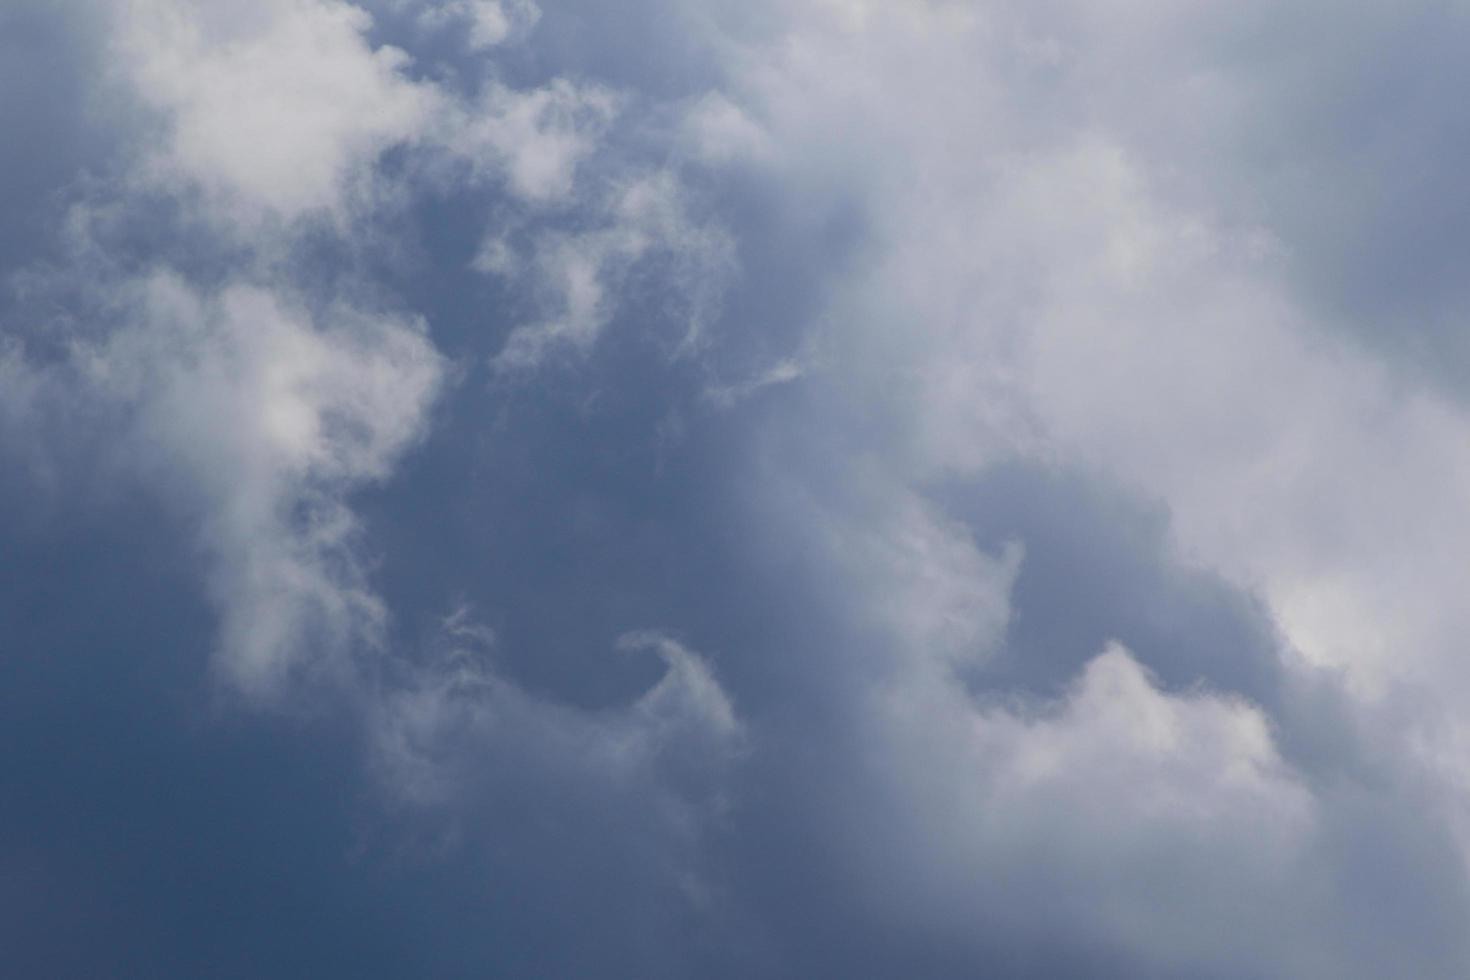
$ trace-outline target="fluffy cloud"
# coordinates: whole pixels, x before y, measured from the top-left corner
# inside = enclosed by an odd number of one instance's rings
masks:
[[[282,0],[248,7],[225,3],[180,5],[169,0],[138,0],[117,11],[121,72],[143,101],[163,114],[163,149],[148,163],[152,178],[161,183],[189,182],[247,220],[263,214],[289,220],[315,210],[340,211],[354,190],[360,191],[368,170],[383,150],[418,135],[435,109],[437,92],[404,76],[409,56],[396,48],[371,46],[363,35],[372,22],[361,8],[331,0]]]

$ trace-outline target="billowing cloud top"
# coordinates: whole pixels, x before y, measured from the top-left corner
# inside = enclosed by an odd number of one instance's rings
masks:
[[[629,0],[9,0],[0,14],[0,949],[14,977],[991,977],[1448,978],[1470,976],[1470,780],[1463,572],[1470,549],[1470,353],[1460,92],[1470,21],[1455,4],[937,0]]]

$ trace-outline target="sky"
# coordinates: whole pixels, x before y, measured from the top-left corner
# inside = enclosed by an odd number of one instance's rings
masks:
[[[14,978],[1136,978],[1452,978],[1470,975],[1470,605],[1464,598],[1470,539],[1470,115],[1470,10],[1457,0],[1197,0],[621,0],[0,0],[0,961]]]

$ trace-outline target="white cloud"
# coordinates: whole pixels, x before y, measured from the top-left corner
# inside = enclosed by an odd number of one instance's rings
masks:
[[[875,821],[901,826],[884,834],[890,845],[855,858],[869,876],[868,895],[885,919],[967,936],[983,917],[987,930],[1004,930],[1023,949],[1057,940],[1107,951],[1126,950],[1139,969],[1164,972],[1270,969],[1285,975],[1316,975],[1336,958],[1313,947],[1309,924],[1320,910],[1304,908],[1322,898],[1299,878],[1315,859],[1320,805],[1306,785],[1281,759],[1262,713],[1244,702],[1203,692],[1175,695],[1161,691],[1128,652],[1114,644],[1090,662],[1058,702],[973,704],[958,687],[920,672],[889,685],[877,709],[886,741],[874,765],[890,784]],[[1234,937],[1253,935],[1252,950],[1241,950]]]
[[[770,157],[775,151],[769,134],[741,108],[719,91],[705,94],[686,111],[683,122],[684,136],[696,158],[718,164],[747,160],[762,161]]]
[[[317,213],[345,221],[350,210],[370,206],[384,189],[374,172],[382,152],[401,144],[443,154],[467,164],[475,179],[502,183],[513,193],[536,204],[566,201],[578,166],[596,147],[618,110],[618,99],[608,88],[556,79],[536,88],[515,89],[491,80],[472,98],[432,81],[414,78],[407,52],[369,41],[370,14],[344,0],[272,0],[247,7],[222,1],[188,5],[171,0],[131,0],[118,12],[117,69],[126,86],[159,115],[163,145],[148,156],[146,174],[156,187],[172,194],[197,187],[213,210],[257,234],[262,218],[290,220]],[[420,16],[469,22],[472,44],[488,46],[506,39],[513,25],[530,28],[535,8],[529,4],[468,3],[426,8]]]
[[[171,0],[129,0],[118,13],[119,69],[141,98],[163,114],[163,145],[150,161],[151,179],[167,187],[182,181],[198,187],[218,206],[248,224],[264,215],[290,220],[314,211],[341,212],[354,192],[364,192],[367,173],[382,150],[417,137],[437,110],[439,92],[404,75],[409,56],[391,47],[373,47],[364,36],[371,20],[364,10],[338,0],[272,0],[244,6],[227,2],[181,3]]]
[[[500,239],[490,239],[478,262],[482,271],[523,276],[530,283],[545,318],[516,327],[493,363],[499,371],[524,371],[539,365],[548,354],[564,350],[585,354],[638,281],[637,274],[656,264],[650,275],[659,292],[655,322],[673,321],[684,328],[675,345],[676,352],[694,350],[732,272],[732,244],[721,229],[691,216],[682,184],[665,171],[614,182],[601,198],[586,203],[594,224],[589,229],[569,232],[548,229],[532,238],[529,256],[518,256]]]
[[[1264,716],[1247,703],[1205,694],[1174,696],[1163,694],[1126,650],[1114,644],[1086,665],[1060,713],[1044,711],[1031,718],[999,708],[980,708],[974,719],[976,759],[986,770],[985,796],[1004,806],[1058,792],[1075,794],[1078,811],[1088,800],[1116,830],[1147,839],[1146,825],[1154,821],[1224,827],[1244,815],[1266,831],[1257,843],[1269,847],[1272,838],[1303,831],[1312,814],[1310,796],[1289,772],[1274,747]]]
[[[427,410],[441,383],[445,366],[425,335],[422,324],[338,305],[318,317],[266,287],[245,283],[204,294],[174,277],[162,274],[121,286],[126,325],[99,342],[78,347],[76,359],[84,379],[102,400],[132,419],[124,436],[134,465],[197,515],[202,545],[214,561],[209,587],[223,617],[219,668],[248,695],[277,696],[294,672],[341,669],[353,647],[377,645],[385,613],[366,580],[356,521],[344,498],[350,490],[387,477],[398,458],[423,432]]]
[[[1177,556],[1261,597],[1284,634],[1287,659],[1301,652],[1322,678],[1345,678],[1358,720],[1412,772],[1422,759],[1438,769],[1434,804],[1470,827],[1459,705],[1470,687],[1459,653],[1468,620],[1458,572],[1470,544],[1465,508],[1470,419],[1462,405],[1361,345],[1293,280],[1300,229],[1242,185],[1261,175],[1241,139],[1243,107],[1271,104],[1245,57],[1214,33],[1262,15],[1260,7],[1132,5],[1126,30],[1082,4],[1000,4],[801,5],[764,34],[732,30],[726,59],[728,108],[696,108],[691,128],[746,135],[711,142],[708,159],[764,168],[785,212],[816,227],[843,202],[861,215],[864,237],[856,258],[810,321],[824,355],[825,411],[813,443],[857,443],[874,482],[916,491],[1015,459],[1087,473],[1167,506]],[[975,847],[989,862],[1017,850],[1036,855],[1066,883],[1102,862],[1129,910],[1131,882],[1167,854],[1201,862],[1184,876],[1199,886],[1238,867],[1244,894],[1269,895],[1284,880],[1229,827],[1225,851],[1207,858],[1215,815],[1224,813],[1288,858],[1309,808],[1298,780],[1279,773],[1258,712],[1225,699],[1168,697],[1142,682],[1129,661],[1111,653],[1091,669],[1056,723],[1022,722],[982,711],[971,733],[1014,767],[984,777],[1028,786],[1059,813],[1102,807],[1133,815],[1114,828],[1125,840],[1117,855],[1038,803],[1008,826],[1003,795],[961,808],[948,797],[926,809],[966,815],[938,847]],[[916,586],[888,590],[887,615],[916,646],[942,649],[963,597],[938,570],[963,568],[963,535],[952,530],[865,560]],[[1228,965],[1216,909],[1187,899],[1174,906],[1124,911],[1127,944],[1177,971],[1194,951]],[[906,764],[960,779],[958,721]],[[1155,715],[1197,733],[1157,747],[1138,725]],[[1296,946],[1282,974],[1319,975],[1323,964]],[[1336,186],[1331,163],[1311,147],[1285,168],[1310,165]],[[859,589],[852,616],[867,621],[886,605]],[[1091,739],[1137,761],[1116,763],[1082,750]],[[1032,785],[1022,777],[1053,755],[1061,769]],[[1149,949],[1157,934],[1186,937],[1175,950]],[[1117,785],[1084,782],[1092,770],[1117,775]],[[738,121],[760,120],[760,141]],[[883,526],[864,513],[855,528]]]
[[[722,408],[729,409],[765,389],[787,385],[800,380],[808,373],[809,368],[803,361],[795,358],[782,358],[754,377],[734,384],[717,384],[708,386],[703,394],[710,402]]]
[[[728,96],[742,117],[760,118],[778,152],[764,163],[784,183],[791,211],[820,207],[835,194],[860,202],[869,235],[862,258],[818,318],[832,386],[856,406],[882,392],[907,440],[883,448],[902,480],[971,472],[1013,456],[1088,468],[1169,505],[1181,552],[1265,597],[1294,646],[1317,663],[1341,668],[1365,698],[1408,684],[1439,712],[1453,710],[1442,694],[1470,683],[1454,663],[1466,622],[1454,567],[1470,544],[1462,517],[1470,421],[1461,407],[1379,362],[1302,301],[1288,279],[1290,252],[1261,208],[1247,205],[1191,140],[1214,118],[1234,128],[1242,102],[1260,97],[1210,43],[1210,24],[1235,16],[1213,6],[1186,11],[1146,6],[1137,29],[1121,33],[1074,4],[1035,10],[1001,3],[982,5],[843,6],[839,16],[792,14],[778,34],[737,48]],[[1104,84],[1107,68],[1136,65]]]
[[[541,88],[516,90],[497,83],[489,83],[474,101],[459,108],[443,121],[443,143],[454,153],[468,161],[477,176],[504,182],[513,193],[534,203],[562,203],[572,192],[577,168],[596,148],[619,109],[618,99],[610,90],[594,85],[579,85],[564,79],[554,79]]]
[[[79,329],[73,354],[94,394],[135,419],[128,441],[165,494],[186,501],[212,563],[209,588],[222,616],[219,666],[244,692],[263,697],[285,694],[296,671],[343,670],[352,656],[378,648],[388,612],[369,586],[362,532],[345,498],[359,486],[388,478],[403,451],[421,436],[446,370],[423,325],[409,317],[368,312],[298,281],[285,257],[299,240],[299,220],[325,217],[342,240],[375,234],[375,206],[401,189],[377,168],[384,150],[406,144],[420,156],[403,180],[433,176],[447,159],[455,192],[477,183],[496,182],[531,209],[571,205],[579,167],[599,146],[620,102],[608,89],[560,80],[522,91],[490,81],[472,98],[412,76],[405,52],[369,41],[370,15],[342,0],[274,0],[252,5],[129,0],[115,11],[114,77],[154,112],[161,142],[125,164],[119,181],[94,185],[73,205],[73,265],[35,271],[36,288],[66,291],[85,278],[87,304],[118,322]],[[651,249],[683,247],[696,238],[671,177],[630,180],[610,191],[596,230],[543,236],[526,276],[552,297],[554,332],[585,343],[611,313],[602,290]],[[142,276],[121,272],[126,235],[113,227],[145,194],[202,207],[210,232],[236,253],[233,285],[195,285],[176,272]],[[534,5],[481,3],[421,11],[473,23],[472,44],[495,43],[535,22]],[[43,377],[21,358],[7,357],[24,379]]]
[[[498,363],[526,367],[556,346],[585,349],[620,305],[611,294],[630,282],[633,270],[656,256],[666,271],[667,312],[685,323],[690,342],[696,338],[728,273],[730,251],[717,232],[691,218],[684,190],[673,171],[605,167],[590,181],[580,171],[605,145],[625,100],[605,86],[555,77],[539,87],[517,89],[491,79],[470,95],[411,75],[407,53],[369,42],[370,15],[343,0],[276,0],[247,7],[220,1],[200,5],[164,0],[131,0],[118,14],[117,70],[129,89],[158,113],[163,146],[146,155],[142,173],[151,189],[182,201],[201,193],[209,217],[222,220],[261,256],[290,242],[289,222],[309,216],[329,217],[344,236],[365,234],[372,209],[409,185],[390,182],[376,166],[386,149],[407,145],[413,152],[410,178],[437,178],[451,194],[485,183],[499,187],[526,208],[533,227],[543,212],[580,213],[576,222],[531,233],[530,254],[494,256],[493,246],[525,222],[510,215],[510,226],[489,228],[482,268],[526,277],[538,292],[545,319],[519,329]],[[486,45],[535,22],[536,7],[527,4],[461,3],[420,8],[420,18],[470,22]]]
[[[418,15],[419,23],[429,30],[442,30],[447,28],[468,29],[465,36],[467,45],[473,51],[484,51],[506,42],[514,35],[523,33],[535,25],[540,16],[540,8],[530,0],[434,0],[423,6]]]
[[[887,494],[875,492],[854,512],[827,519],[826,539],[834,561],[861,600],[855,604],[862,620],[885,633],[907,654],[956,668],[983,663],[1003,642],[1010,615],[1010,592],[1023,559],[1023,548],[1015,541],[994,557],[979,550],[965,525],[949,519],[915,493],[899,490]],[[883,485],[870,473],[856,472],[855,481]]]

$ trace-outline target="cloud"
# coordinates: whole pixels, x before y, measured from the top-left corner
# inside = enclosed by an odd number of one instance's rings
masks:
[[[475,174],[505,181],[513,194],[535,203],[552,203],[565,199],[572,192],[577,166],[595,150],[617,111],[619,102],[612,92],[596,86],[580,86],[564,79],[554,79],[543,87],[522,91],[491,83],[480,93],[478,100],[445,121],[444,143],[469,162]]]
[[[722,902],[706,847],[725,832],[733,780],[745,754],[745,728],[705,659],[662,633],[642,632],[621,637],[617,647],[627,654],[655,653],[665,667],[661,679],[627,703],[592,712],[529,692],[493,666],[494,647],[453,636],[413,672],[413,678],[373,705],[368,724],[372,769],[387,798],[391,829],[373,835],[397,850],[408,840],[416,851],[472,862],[477,874],[517,884],[518,897],[503,919],[525,922],[514,956],[560,976],[590,970],[586,953],[543,933],[549,917],[574,907],[593,917],[581,940],[607,970],[650,970],[671,976],[688,968],[688,954],[676,923]],[[658,921],[638,926],[659,936],[656,950],[640,947],[645,937],[627,934],[625,926],[652,910]]]
[[[744,732],[730,700],[704,659],[667,635],[644,630],[621,637],[616,647],[626,653],[653,652],[664,663],[664,675],[632,702],[613,711],[593,713],[534,696],[497,672],[491,664],[495,647],[484,638],[450,631],[432,659],[419,668],[415,680],[381,704],[374,727],[380,771],[392,791],[415,805],[444,807],[483,791],[495,794],[497,773],[484,767],[491,757],[508,767],[520,753],[556,770],[570,769],[582,775],[556,777],[615,782],[661,778],[658,771],[671,764],[683,764],[686,774],[706,782],[738,757]]]
[[[115,168],[74,188],[64,255],[29,268],[17,281],[28,312],[51,301],[76,306],[79,324],[67,324],[59,364],[31,363],[20,340],[7,343],[11,418],[35,425],[32,389],[80,381],[91,399],[134,423],[117,434],[137,446],[141,470],[190,509],[212,562],[211,587],[222,614],[220,663],[226,675],[252,696],[284,697],[293,672],[346,671],[363,650],[381,648],[389,615],[369,583],[371,560],[347,497],[391,476],[398,461],[426,432],[429,410],[450,373],[423,320],[377,307],[363,278],[345,270],[335,283],[297,274],[302,253],[323,235],[338,248],[389,252],[402,198],[435,184],[447,164],[463,190],[487,181],[536,209],[571,202],[577,165],[596,148],[615,112],[617,99],[604,88],[554,79],[541,88],[515,89],[492,81],[473,96],[412,76],[406,52],[370,41],[368,12],[333,0],[273,3],[245,10],[229,3],[193,6],[143,0],[114,11],[122,32],[112,50],[114,78],[153,112]],[[545,332],[587,343],[615,309],[601,294],[603,280],[620,281],[645,253],[660,247],[678,264],[680,249],[706,248],[704,233],[686,222],[674,177],[632,179],[608,192],[606,226],[586,233],[540,233],[532,279],[566,308]],[[409,173],[389,176],[382,155],[397,146],[419,154]],[[135,253],[138,233],[164,243],[153,256]],[[143,148],[157,132],[161,147]]]
[[[901,686],[884,699],[885,728],[893,734],[891,815],[904,822],[904,850],[873,850],[871,892],[885,916],[959,941],[980,909],[990,929],[1014,930],[1019,946],[1041,948],[1059,926],[1068,944],[1126,951],[1141,971],[1162,974],[1188,968],[1210,975],[1273,969],[1308,976],[1320,968],[1311,949],[1278,948],[1274,923],[1283,911],[1240,899],[1241,894],[1270,895],[1293,888],[1294,869],[1315,826],[1317,802],[1298,777],[1279,759],[1264,716],[1247,704],[1205,694],[1170,696],[1159,691],[1127,651],[1113,645],[1087,664],[1061,702],[1037,707],[968,707],[943,688]],[[1269,951],[1243,952],[1227,939],[1248,928]],[[1033,901],[1052,905],[1044,916]]]
[[[396,48],[371,46],[363,35],[372,21],[363,9],[333,0],[276,0],[248,9],[226,3],[180,5],[167,0],[138,0],[119,11],[119,69],[144,103],[162,114],[162,148],[147,164],[149,177],[160,183],[190,182],[219,206],[248,221],[265,215],[290,220],[314,211],[341,212],[353,192],[363,193],[367,173],[381,152],[418,135],[436,110],[437,91],[407,78],[408,55]]]
[[[1143,90],[1180,65],[1201,72],[1201,82],[1177,97],[1202,113],[1227,106],[1238,76],[1209,74],[1215,53],[1196,32],[1208,20],[1149,10],[1143,32],[1123,40],[1070,7],[1048,12],[1051,24],[1000,3],[983,8],[925,7],[892,11],[860,5],[791,16],[776,32],[739,50],[730,90],[743,118],[759,119],[778,154],[764,158],[782,208],[795,213],[829,206],[810,190],[820,182],[862,210],[866,237],[857,261],[810,322],[821,336],[823,413],[797,455],[837,442],[870,454],[880,479],[914,487],[984,478],[1002,465],[1072,466],[1165,507],[1173,551],[1261,598],[1283,635],[1282,663],[1296,670],[1296,654],[1343,677],[1378,740],[1417,743],[1426,714],[1389,718],[1370,705],[1402,696],[1430,714],[1454,712],[1434,691],[1458,686],[1463,675],[1444,658],[1459,631],[1439,549],[1459,550],[1453,473],[1465,423],[1459,408],[1434,391],[1406,387],[1404,377],[1319,319],[1320,308],[1303,303],[1283,246],[1294,230],[1227,193],[1208,196],[1210,173],[1185,137],[1194,124],[1180,105],[1164,140],[1138,120],[1174,95]],[[1135,98],[1120,89],[1096,102],[1083,82],[1112,58],[1112,41],[1145,44],[1149,59]],[[1065,44],[1068,30],[1103,39],[1105,54]],[[1169,44],[1198,44],[1180,56]]]
[[[783,358],[752,379],[735,384],[713,385],[706,389],[705,395],[712,403],[728,409],[766,388],[784,385],[800,380],[806,373],[806,368],[794,359]]]
[[[729,241],[719,226],[701,222],[692,215],[685,190],[675,176],[661,171],[617,181],[587,211],[596,218],[592,227],[578,231],[544,230],[532,238],[526,255],[520,255],[502,239],[491,239],[476,262],[483,271],[521,277],[530,281],[546,318],[517,326],[493,361],[497,371],[522,371],[538,366],[549,354],[562,349],[585,353],[618,311],[617,299],[648,291],[651,283],[659,289],[656,323],[671,322],[683,328],[670,348],[675,353],[696,348],[732,273],[733,259]]]
[[[892,501],[881,496],[854,515],[846,515],[830,529],[836,565],[866,587],[865,617],[916,656],[959,667],[981,663],[999,646],[1009,620],[1011,587],[1023,561],[1024,547],[1012,541],[996,556],[985,555],[976,547],[967,528],[944,515],[917,495],[905,494]]]
[[[0,785],[22,815],[0,817],[0,849],[59,894],[138,893],[120,956],[140,975],[198,963],[254,975],[803,976],[1459,976],[1470,959],[1461,927],[1470,900],[1460,582],[1467,421],[1458,372],[1454,161],[1462,155],[1449,105],[1461,19],[1436,7],[1132,4],[1124,22],[1075,2],[586,4],[133,0],[105,5],[116,39],[73,38],[47,146],[0,199],[55,192],[0,249],[23,259],[0,302],[0,646],[0,738],[22,747]],[[300,897],[299,928],[325,940],[263,956],[199,928],[199,907],[255,936],[280,931],[271,888]],[[214,675],[240,703],[200,718],[197,664],[212,643]],[[63,855],[128,853],[142,826],[154,876],[111,856],[83,874]],[[50,898],[43,912],[62,923],[99,921]],[[79,951],[76,975],[129,973]],[[222,798],[248,817],[210,834]]]
[[[451,27],[468,28],[466,43],[471,50],[482,51],[504,43],[514,35],[523,33],[533,27],[540,16],[539,6],[529,0],[511,0],[505,3],[498,0],[445,0],[439,3],[419,6],[418,13],[419,23],[429,30],[443,30]],[[398,6],[418,6],[411,3],[402,3]]]
[[[384,611],[367,586],[356,521],[344,498],[353,489],[388,476],[400,455],[422,436],[427,411],[444,378],[445,366],[417,323],[338,306],[316,318],[297,303],[257,284],[238,283],[204,294],[162,272],[143,281],[113,283],[121,325],[98,342],[77,344],[71,370],[57,369],[32,383],[67,386],[80,382],[80,394],[126,420],[117,435],[126,447],[124,467],[179,498],[198,521],[201,544],[214,561],[210,589],[222,613],[220,669],[248,695],[279,695],[293,673],[340,669],[354,647],[380,644]]]
[[[809,208],[808,180],[821,173],[866,210],[868,249],[818,317],[832,384],[859,411],[879,391],[900,421],[884,451],[915,480],[969,472],[1010,459],[1077,462],[1168,506],[1182,550],[1246,588],[1259,589],[1294,646],[1316,662],[1344,669],[1365,696],[1430,672],[1453,684],[1458,672],[1427,667],[1453,648],[1456,604],[1442,591],[1458,508],[1456,484],[1464,412],[1445,395],[1413,386],[1302,303],[1284,252],[1297,230],[1227,193],[1210,199],[1200,185],[1181,188],[1181,172],[1209,181],[1188,139],[1150,136],[1136,114],[1168,108],[1171,134],[1195,132],[1184,106],[1227,113],[1243,80],[1203,36],[1216,11],[1180,16],[1150,10],[1143,34],[1122,38],[1065,4],[1043,22],[1001,3],[980,13],[952,7],[826,11],[743,53],[733,85],[745,115],[762,119],[782,155],[766,167],[781,177],[789,209]],[[1175,95],[1152,94],[1155,74],[1125,75],[1101,102],[1089,100],[1087,82],[1142,43],[1164,74],[1197,65],[1201,82]],[[1101,39],[1098,53],[1067,45],[1068,31]],[[1164,39],[1194,46],[1187,56],[1163,47]],[[974,93],[963,106],[936,93]],[[1414,667],[1389,652],[1416,649]]]

